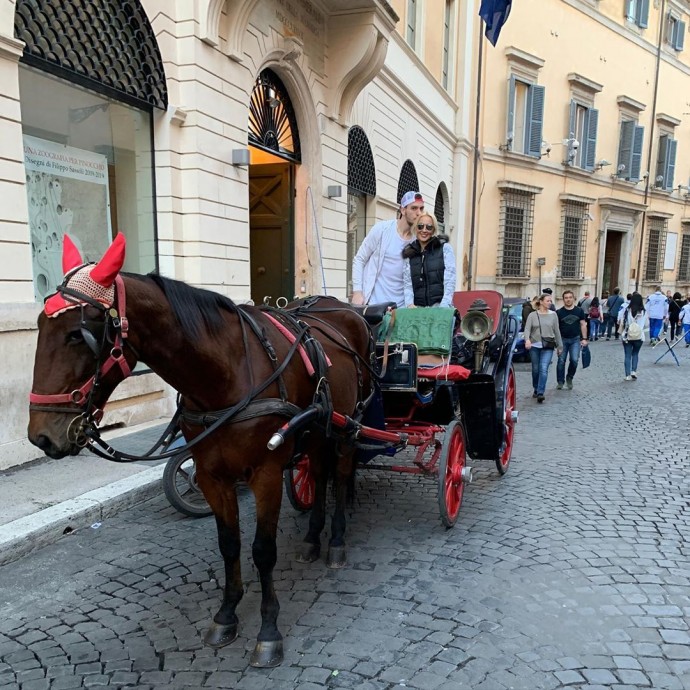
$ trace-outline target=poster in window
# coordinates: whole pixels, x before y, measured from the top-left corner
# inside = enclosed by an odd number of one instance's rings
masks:
[[[676,233],[667,233],[664,262],[664,270],[673,270],[675,267],[675,263],[677,246],[678,234]]]
[[[34,292],[37,300],[42,301],[62,282],[62,246],[64,234],[69,233],[85,260],[98,260],[112,240],[108,180],[108,163],[107,156],[31,136],[25,135],[23,139],[26,183],[34,276]]]

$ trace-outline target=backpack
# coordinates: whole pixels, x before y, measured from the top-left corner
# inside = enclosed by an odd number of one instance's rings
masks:
[[[641,340],[643,334],[642,329],[637,322],[633,320],[627,327],[624,333],[624,340],[628,341],[632,341]],[[624,322],[627,322],[628,318],[629,309],[626,309],[625,313]]]
[[[600,318],[600,310],[598,306],[594,306],[590,308],[590,312],[589,315],[591,318],[598,319]]]

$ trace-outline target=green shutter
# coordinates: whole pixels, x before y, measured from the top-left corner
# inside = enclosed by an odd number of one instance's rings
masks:
[[[621,123],[618,160],[617,169],[618,178],[631,179],[631,161],[633,146],[633,141],[635,126],[634,121],[627,120]],[[621,171],[621,166],[625,166],[622,170]]]
[[[668,149],[667,147],[666,167],[664,178],[664,186],[667,191],[672,191],[674,184],[674,178],[677,147],[677,141],[669,137],[667,141]]]
[[[644,127],[640,126],[634,126],[634,133],[632,150],[631,165],[629,171],[625,172],[624,176],[631,181],[638,182],[640,178],[642,159],[642,155],[644,132]]]
[[[507,117],[507,126],[506,141],[510,143],[509,148],[514,150],[514,130],[515,110],[516,88],[516,76],[511,76],[509,80],[508,108]]]
[[[531,156],[541,157],[541,147],[543,127],[543,123],[545,92],[545,87],[538,85],[531,85],[529,90],[530,94],[529,123],[528,146],[527,154]]]
[[[586,139],[582,159],[583,163],[583,167],[590,171],[594,169],[596,161],[596,145],[598,125],[598,110],[593,108],[588,108],[585,120],[585,135]]]

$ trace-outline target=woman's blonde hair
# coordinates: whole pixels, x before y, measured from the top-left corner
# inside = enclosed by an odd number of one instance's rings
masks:
[[[424,211],[426,212],[422,212],[415,223],[415,232],[416,230],[416,225],[421,222],[421,219],[427,217],[431,219],[434,227],[434,234],[438,234],[438,222],[434,214],[430,212]]]

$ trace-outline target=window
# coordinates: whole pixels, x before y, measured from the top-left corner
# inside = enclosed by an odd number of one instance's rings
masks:
[[[617,169],[617,174],[618,178],[633,182],[638,182],[640,178],[642,158],[644,133],[644,127],[638,126],[636,122],[632,120],[623,120],[621,124],[619,143]]]
[[[585,203],[579,203],[571,201],[565,201],[562,206],[561,234],[560,243],[560,278],[565,279],[584,280],[587,227],[589,216],[589,205]]]
[[[417,5],[416,0],[408,0],[407,5],[407,15],[406,38],[408,44],[414,49],[416,48],[416,37],[417,19],[416,15],[417,11]]]
[[[418,178],[415,167],[412,161],[408,159],[404,162],[400,173],[397,192],[397,203],[399,204],[403,195],[409,191],[420,191]]]
[[[662,278],[668,220],[664,218],[658,218],[650,217],[648,222],[647,243],[647,250],[644,271],[644,282],[660,283]]]
[[[649,0],[625,0],[625,15],[626,19],[632,22],[641,28],[648,28],[649,4]]]
[[[684,44],[684,36],[686,29],[686,24],[678,17],[672,13],[667,14],[666,31],[666,41],[671,47],[677,51],[682,51]]]
[[[513,189],[504,189],[502,193],[499,223],[500,222],[497,272],[499,277],[529,277],[529,272],[534,216],[534,206],[535,194]]]
[[[453,0],[446,0],[445,6],[444,19],[443,47],[442,66],[442,85],[444,89],[448,90],[450,81],[450,62],[451,40],[451,34],[452,10]]]
[[[655,183],[655,187],[667,191],[672,191],[674,184],[674,177],[677,145],[677,141],[672,138],[669,134],[662,134],[659,138],[657,165]]]
[[[541,152],[543,121],[545,93],[545,87],[524,81],[514,76],[510,76],[509,90],[507,134],[507,148],[512,151],[540,158]]]
[[[566,161],[569,165],[582,168],[590,171],[594,170],[596,162],[596,146],[598,123],[598,110],[571,99],[570,107],[569,130],[569,140],[575,139],[578,143],[577,148],[569,145]]]
[[[445,232],[447,200],[448,197],[447,188],[444,182],[441,182],[437,189],[434,206],[434,214],[437,220],[439,228],[439,232]]]
[[[690,228],[685,224],[681,241],[680,256],[678,270],[678,282],[690,283]]]

